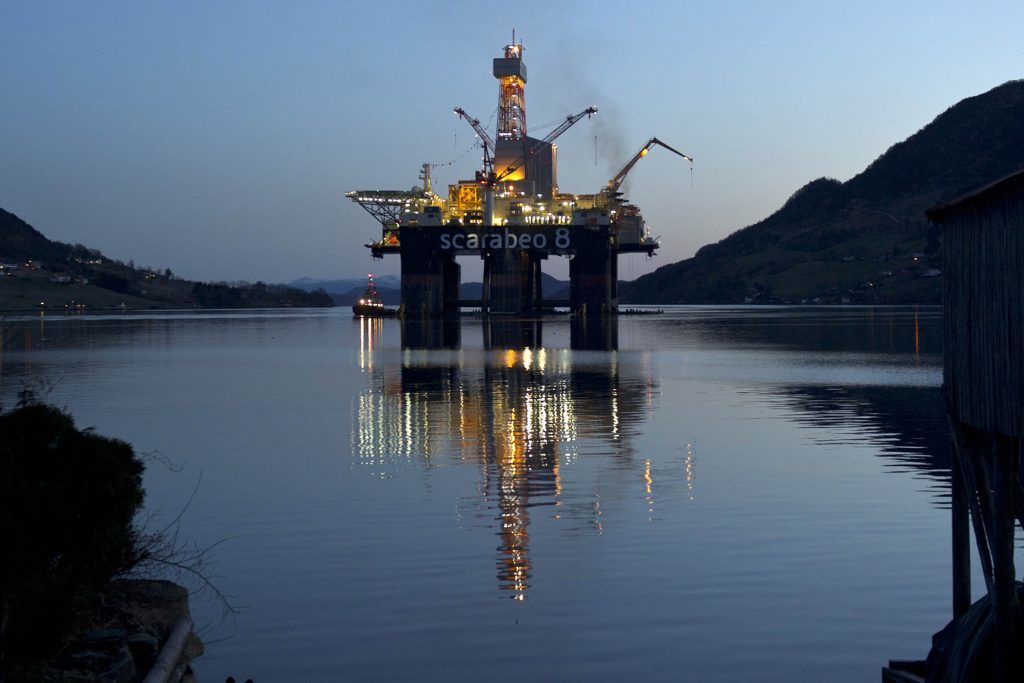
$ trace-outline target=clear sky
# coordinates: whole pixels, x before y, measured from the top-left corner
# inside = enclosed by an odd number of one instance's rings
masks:
[[[362,245],[379,234],[379,224],[343,194],[352,189],[406,189],[415,184],[421,163],[458,162],[434,170],[436,187],[471,176],[480,164],[471,129],[451,112],[457,104],[486,122],[497,107],[497,84],[489,69],[514,30],[525,46],[527,122],[532,129],[595,104],[600,111],[559,138],[559,184],[565,192],[594,192],[652,135],[695,157],[692,178],[688,163],[658,148],[634,169],[625,188],[664,245],[655,259],[624,258],[619,275],[628,279],[683,258],[774,211],[800,186],[819,176],[847,179],[957,101],[1024,75],[1024,2],[601,2],[386,2],[138,2],[0,0],[0,207],[15,213],[53,239],[96,247],[110,256],[204,280],[286,281],[303,276],[331,278],[399,272],[396,256],[376,263]]]

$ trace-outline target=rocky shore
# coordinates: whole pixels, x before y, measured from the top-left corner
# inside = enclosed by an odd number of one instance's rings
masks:
[[[91,609],[81,617],[75,633],[58,653],[46,661],[11,673],[10,681],[26,681],[74,683],[98,682],[109,683],[191,683],[196,680],[190,663],[203,653],[203,644],[193,632],[187,589],[165,580],[118,579],[112,582],[97,598]]]

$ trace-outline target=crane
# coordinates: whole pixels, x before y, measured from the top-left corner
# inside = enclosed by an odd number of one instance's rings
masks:
[[[598,111],[597,107],[591,106],[576,114],[567,116],[561,124],[550,132],[541,142],[548,143],[552,142],[569,128],[577,122],[584,116],[590,116]],[[538,145],[531,151],[533,154],[540,145]]]
[[[567,116],[561,124],[546,135],[543,139],[539,141],[527,152],[525,156],[518,159],[505,169],[502,173],[495,177],[494,182],[499,182],[516,171],[524,164],[526,160],[532,157],[546,145],[552,142],[577,122],[585,116],[590,116],[598,111],[596,107],[592,106],[576,114]]]
[[[454,108],[454,112],[469,123],[481,140],[484,148],[484,171],[477,174],[478,180],[484,185],[485,201],[485,223],[490,224],[493,219],[494,186],[499,182],[521,168],[524,163],[546,145],[550,143],[582,118],[597,113],[597,108],[592,106],[576,114],[569,116],[546,136],[535,144],[521,157],[504,169],[499,175],[494,172],[494,153],[496,149],[495,142],[482,126],[479,120],[470,116],[460,107]]]
[[[604,191],[609,194],[614,195],[624,181],[626,176],[637,162],[643,157],[647,155],[651,148],[655,145],[659,145],[684,158],[693,163],[693,159],[690,156],[678,151],[655,137],[652,137],[630,161],[608,182]]]
[[[465,119],[471,126],[483,142],[485,157],[491,157],[496,149],[494,140],[481,125],[480,120],[470,116],[460,107],[455,107],[454,112],[460,117]]]

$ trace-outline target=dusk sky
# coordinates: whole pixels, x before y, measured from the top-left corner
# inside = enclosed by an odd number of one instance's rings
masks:
[[[564,192],[594,192],[653,135],[695,158],[694,166],[659,148],[634,168],[625,188],[664,245],[652,261],[635,255],[622,260],[619,275],[627,280],[680,259],[773,212],[798,188],[821,175],[846,180],[950,106],[1024,74],[1022,2],[460,2],[63,2],[0,0],[0,207],[15,213],[52,239],[98,248],[110,257],[173,271],[190,279],[283,282],[304,276],[326,279],[398,272],[398,257],[373,262],[363,244],[379,236],[379,224],[343,194],[353,189],[409,189],[423,163],[457,162],[434,170],[435,190],[474,174],[481,158],[470,127],[451,112],[459,105],[492,127],[498,89],[490,64],[515,32],[525,47],[527,126],[539,138],[549,130],[540,126],[594,105],[600,112],[559,137],[559,185]],[[559,276],[562,263],[544,267]]]

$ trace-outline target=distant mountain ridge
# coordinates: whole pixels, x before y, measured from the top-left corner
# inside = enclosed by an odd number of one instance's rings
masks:
[[[329,293],[337,305],[350,305],[356,302],[363,294],[367,282],[367,278],[344,278],[336,280],[322,280],[306,277],[288,282],[288,286],[308,291],[321,289]],[[388,305],[399,305],[401,301],[401,277],[392,275],[374,276],[374,284],[384,303]],[[542,272],[542,286],[545,297],[551,299],[569,299],[568,283]],[[459,296],[463,299],[479,299],[482,295],[482,282],[462,282],[460,286]]]
[[[820,177],[796,191],[779,210],[762,220],[700,249],[693,258],[666,265],[621,287],[623,301],[639,303],[835,302],[936,303],[941,301],[940,231],[926,222],[924,210],[1024,167],[1024,81],[1018,79],[957,103],[909,138],[892,146],[861,173],[845,182]]]
[[[344,294],[354,289],[362,290],[366,286],[367,276],[362,277],[327,280],[304,277],[285,283],[289,286],[308,291],[313,291],[317,289],[322,289],[330,294]],[[374,280],[375,286],[379,289],[400,289],[400,276],[386,275],[379,276],[375,275]]]

